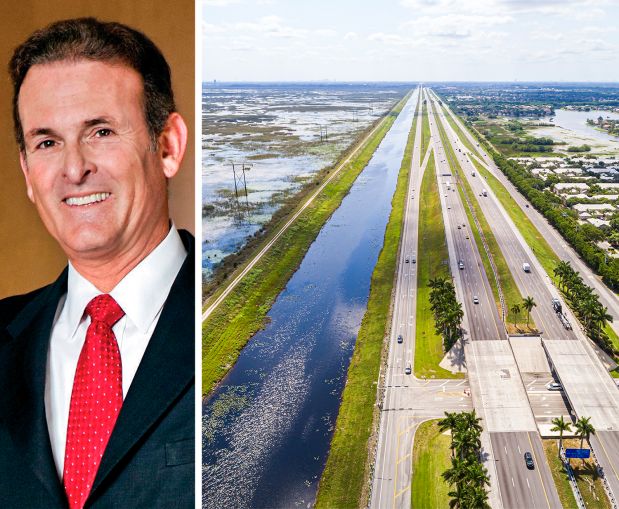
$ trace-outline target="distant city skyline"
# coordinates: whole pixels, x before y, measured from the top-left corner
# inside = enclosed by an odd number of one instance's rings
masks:
[[[387,1],[313,0],[201,0],[202,70],[204,81],[530,81],[619,82],[619,29],[615,26],[619,18],[619,3],[606,0],[396,0]]]

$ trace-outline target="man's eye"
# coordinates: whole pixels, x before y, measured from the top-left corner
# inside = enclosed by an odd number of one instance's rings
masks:
[[[114,133],[111,131],[113,130],[106,128],[101,128],[103,129],[98,129],[95,134],[95,136],[100,137],[107,137]]]
[[[52,140],[45,140],[36,145],[37,150],[38,149],[47,149],[52,147],[55,146],[55,142]]]

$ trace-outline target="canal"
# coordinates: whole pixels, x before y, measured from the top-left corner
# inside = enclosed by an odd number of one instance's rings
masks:
[[[268,315],[269,322],[266,328],[255,335],[241,353],[235,366],[213,394],[203,404],[202,438],[203,442],[203,508],[222,509],[311,507],[315,499],[317,486],[326,461],[348,367],[368,298],[371,275],[381,249],[400,167],[417,100],[415,91],[338,209],[327,222],[308,251],[300,266],[277,299]]]

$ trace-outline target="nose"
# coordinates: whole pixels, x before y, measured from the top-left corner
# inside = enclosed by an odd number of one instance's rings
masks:
[[[87,156],[87,152],[84,146],[78,142],[74,143],[67,143],[65,147],[64,156],[64,177],[70,182],[74,184],[82,184],[90,173],[96,173],[96,166]]]

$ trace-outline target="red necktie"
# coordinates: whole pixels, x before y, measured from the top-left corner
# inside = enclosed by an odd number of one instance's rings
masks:
[[[71,398],[67,434],[63,478],[65,489],[71,509],[81,509],[84,505],[92,487],[100,462],[114,426],[123,401],[122,388],[122,373],[120,353],[112,326],[126,314],[109,294],[102,294],[92,299],[88,304],[85,311],[91,317],[91,322],[87,330],[85,342],[80,354],[75,375]]]

